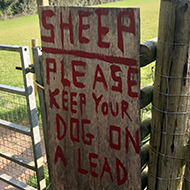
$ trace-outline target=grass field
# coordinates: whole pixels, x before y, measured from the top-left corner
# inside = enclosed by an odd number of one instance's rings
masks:
[[[102,7],[106,7],[104,6],[111,7],[140,7],[140,11],[141,27],[141,43],[146,41],[155,37],[157,37],[158,21],[160,2],[159,0],[124,0],[126,1],[121,1],[107,4],[103,4],[99,6]]]
[[[37,15],[33,15],[31,16],[23,17],[11,20],[4,21],[0,21],[0,44],[13,45],[19,45],[17,46],[28,45],[31,49],[31,38],[36,38],[40,39],[40,35],[38,21],[38,17]],[[19,71],[15,70],[15,67],[21,65],[20,60],[19,54],[14,52],[5,52],[1,51],[0,54],[0,83],[12,85],[12,86],[23,87],[22,76],[22,75],[21,71]]]
[[[38,15],[31,15],[33,16],[22,17],[10,20],[4,21],[0,21],[0,44],[14,45],[18,45],[20,46],[24,45],[28,45],[31,50],[31,39],[36,37],[39,41],[40,46],[40,31],[39,26]],[[140,7],[141,27],[141,43],[153,38],[157,37],[158,29],[159,3],[161,2],[158,0],[127,0],[108,4],[100,5],[100,7]],[[1,50],[0,55],[0,84],[5,84],[18,87],[23,87],[23,82],[22,75],[21,71],[16,70],[14,67],[22,65],[20,63],[19,53],[2,52]],[[154,63],[141,69],[141,86],[148,84],[153,80],[152,69]],[[144,113],[150,110],[150,106],[144,109]],[[1,108],[0,104],[0,116],[2,111],[5,112],[6,110]]]
[[[23,17],[5,21],[0,21],[0,44],[17,45],[28,45],[31,49],[31,38],[38,38],[40,46],[40,31],[38,21],[38,15],[33,15],[31,16]],[[140,7],[141,27],[141,43],[149,39],[153,38],[157,36],[158,26],[159,4],[159,0],[128,0],[124,1],[116,2],[102,5],[100,6],[115,7]],[[3,83],[15,86],[21,87],[22,82],[21,71],[15,71],[15,66],[19,65],[19,57],[17,53],[4,52],[0,52],[0,83]],[[141,70],[141,87],[151,82],[152,78],[151,69],[152,65]]]

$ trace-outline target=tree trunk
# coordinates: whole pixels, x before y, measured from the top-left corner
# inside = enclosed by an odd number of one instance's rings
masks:
[[[190,1],[184,0],[183,1],[177,0],[161,0],[158,41],[157,46],[157,57],[153,95],[152,126],[151,132],[149,172],[148,189],[153,190],[177,190],[182,189],[183,177],[185,168],[186,146],[188,140],[189,124],[190,92],[189,91],[190,83],[189,79],[190,75],[190,60],[188,52],[190,41]]]

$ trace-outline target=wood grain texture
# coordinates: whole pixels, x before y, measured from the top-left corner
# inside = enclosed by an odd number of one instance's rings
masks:
[[[38,39],[36,38],[32,38],[31,41],[32,47],[37,47],[38,45]],[[34,72],[33,78],[34,82],[34,86],[35,96],[37,93],[37,87],[35,82],[36,80],[36,75]],[[34,60],[33,61],[34,63]]]
[[[155,39],[151,39],[141,44],[140,45],[140,66],[143,67],[156,60],[156,54],[157,42],[157,38],[153,38]]]
[[[147,143],[142,146],[141,149],[141,167],[142,167],[149,162],[149,153],[150,145],[148,141]]]
[[[182,189],[183,177],[185,168],[186,146],[188,140],[189,124],[189,115],[187,112],[189,111],[190,101],[189,97],[190,93],[189,89],[190,85],[188,77],[190,77],[190,65],[188,49],[189,49],[190,35],[190,1],[177,1],[172,0],[168,1],[162,0],[161,3],[157,49],[157,57],[155,79],[153,97],[152,124],[155,129],[151,128],[151,141],[150,143],[151,147],[150,155],[148,189],[152,190],[171,189]],[[165,132],[169,134],[164,134]]]
[[[141,173],[141,183],[142,185],[141,189],[143,190],[147,187],[148,183],[148,165]]]
[[[48,127],[47,111],[45,99],[44,84],[42,73],[43,69],[42,68],[42,61],[40,59],[42,55],[41,48],[39,47],[33,47],[32,49],[32,53],[34,62],[36,78],[36,84],[38,84],[37,87],[38,94],[40,105],[41,118],[42,120],[43,134],[45,146],[46,151],[46,155],[47,157],[49,156],[48,143]],[[49,165],[48,166],[49,168]]]
[[[141,140],[142,140],[150,134],[151,130],[152,115],[150,114],[142,121],[141,122]]]
[[[190,177],[189,179],[190,173],[190,148],[189,143],[190,145],[190,139],[189,139],[187,147],[186,160],[186,166],[185,173],[184,177],[183,190],[190,190],[190,185],[189,181]],[[190,48],[188,48],[188,59],[190,63]]]
[[[48,116],[49,163],[50,167],[51,185],[51,190],[84,189],[121,189],[136,190],[141,189],[140,166],[140,111],[139,95],[140,91],[139,82],[139,22],[139,9],[121,9],[115,8],[107,9],[72,7],[42,7],[40,10],[40,19],[42,42],[42,49],[45,93]]]
[[[151,82],[151,83],[145,86],[140,89],[140,107],[141,109],[145,107],[152,102],[153,94],[153,82]]]

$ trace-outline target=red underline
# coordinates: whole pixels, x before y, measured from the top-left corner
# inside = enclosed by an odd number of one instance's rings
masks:
[[[113,63],[120,64],[128,66],[137,66],[137,61],[134,59],[126,58],[122,57],[110,56],[96,53],[92,53],[76,50],[67,50],[52,48],[46,47],[42,47],[42,52],[54,54],[64,54],[71,55],[84,58],[92,59],[96,59],[104,61],[109,63]]]

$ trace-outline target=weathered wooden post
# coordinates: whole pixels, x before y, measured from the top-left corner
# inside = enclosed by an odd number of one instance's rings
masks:
[[[48,6],[49,4],[49,0],[36,0],[37,4],[38,13],[39,15],[39,6]]]
[[[38,39],[36,38],[32,38],[31,41],[32,47],[37,47],[38,45]],[[35,72],[33,76],[34,84],[34,88],[35,96],[37,94],[37,90],[36,79],[36,75]],[[34,60],[33,59],[33,61],[34,61]]]
[[[155,80],[153,92],[152,124],[151,132],[149,174],[148,190],[166,190],[164,189],[178,190],[182,188],[183,178],[185,169],[186,155],[186,146],[188,141],[189,127],[190,89],[190,60],[188,52],[190,41],[190,2],[186,0],[181,1],[179,0],[162,0],[161,2],[158,39],[157,46],[157,58],[155,74]]]
[[[184,177],[183,190],[190,190],[190,137],[188,143],[187,147],[187,151],[186,158],[187,156],[186,161],[186,166],[185,173]],[[190,46],[188,49],[188,57],[190,61]]]
[[[42,5],[43,6],[48,6],[49,4],[49,0],[37,0],[37,5],[38,7]]]
[[[141,179],[140,172],[141,168],[140,159],[140,101],[139,103],[140,90],[139,69],[140,71],[139,49],[140,41],[139,8],[102,8],[68,7],[56,7],[48,6],[40,8],[40,19],[42,47],[44,82],[48,119],[48,135],[49,157],[48,163],[50,168],[51,184],[51,190],[80,189],[107,189],[109,190],[116,189],[141,190]]]

